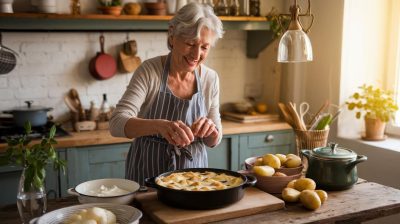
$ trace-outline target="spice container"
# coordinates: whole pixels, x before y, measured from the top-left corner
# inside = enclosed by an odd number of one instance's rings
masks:
[[[215,11],[215,13],[219,16],[228,16],[229,14],[229,7],[226,0],[219,0],[214,11]]]
[[[81,7],[80,0],[71,0],[71,14],[76,15],[80,15],[81,13]]]
[[[239,2],[238,0],[231,0],[230,9],[230,15],[233,16],[239,16],[240,12],[238,11],[240,11],[240,7]]]
[[[240,6],[240,15],[245,16],[249,16],[250,14],[250,0],[242,0]]]
[[[260,16],[260,1],[258,0],[250,0],[250,15],[253,16]]]

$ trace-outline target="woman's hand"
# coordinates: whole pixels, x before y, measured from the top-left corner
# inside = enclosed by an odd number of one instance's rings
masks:
[[[173,121],[163,120],[161,124],[159,129],[159,133],[171,144],[181,147],[184,147],[191,144],[194,140],[194,136],[191,129],[185,124],[181,121]]]
[[[192,124],[191,129],[195,137],[203,138],[212,137],[218,137],[218,131],[216,127],[216,126],[212,120],[205,117],[202,117],[200,118]]]

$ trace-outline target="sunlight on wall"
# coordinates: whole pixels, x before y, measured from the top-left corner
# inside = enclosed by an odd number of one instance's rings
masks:
[[[345,1],[344,12],[343,37],[341,83],[340,94],[341,102],[345,102],[351,94],[358,90],[357,87],[365,83],[374,85],[378,87],[384,87],[386,83],[387,71],[386,63],[387,59],[387,52],[389,48],[388,42],[389,24],[390,17],[389,10],[391,0],[381,1],[383,0],[354,0],[350,1]],[[363,121],[354,119],[355,115],[353,111],[346,110],[339,121],[339,136],[359,136],[363,128]],[[353,127],[359,127],[358,129]]]

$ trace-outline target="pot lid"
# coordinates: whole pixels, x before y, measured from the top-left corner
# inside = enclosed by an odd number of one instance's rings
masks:
[[[355,159],[357,156],[357,154],[353,151],[352,150],[340,147],[338,147],[338,144],[334,143],[329,143],[327,147],[322,147],[316,148],[312,150],[312,154],[315,156],[326,159]]]
[[[33,111],[31,112],[37,111],[41,111],[43,110],[48,111],[52,110],[52,108],[40,106],[32,106],[33,102],[34,101],[26,101],[24,102],[28,105],[19,107],[13,109],[13,111],[22,112]]]

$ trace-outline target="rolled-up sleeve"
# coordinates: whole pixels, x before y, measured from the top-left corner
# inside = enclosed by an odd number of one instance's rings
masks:
[[[208,118],[212,119],[217,128],[219,132],[218,141],[216,145],[214,147],[218,145],[221,142],[223,129],[222,131],[222,129],[221,118],[219,108],[220,110],[219,95],[219,79],[217,73],[215,73],[214,81],[210,89],[211,93],[210,98],[211,96],[210,102],[210,106],[208,116]]]

